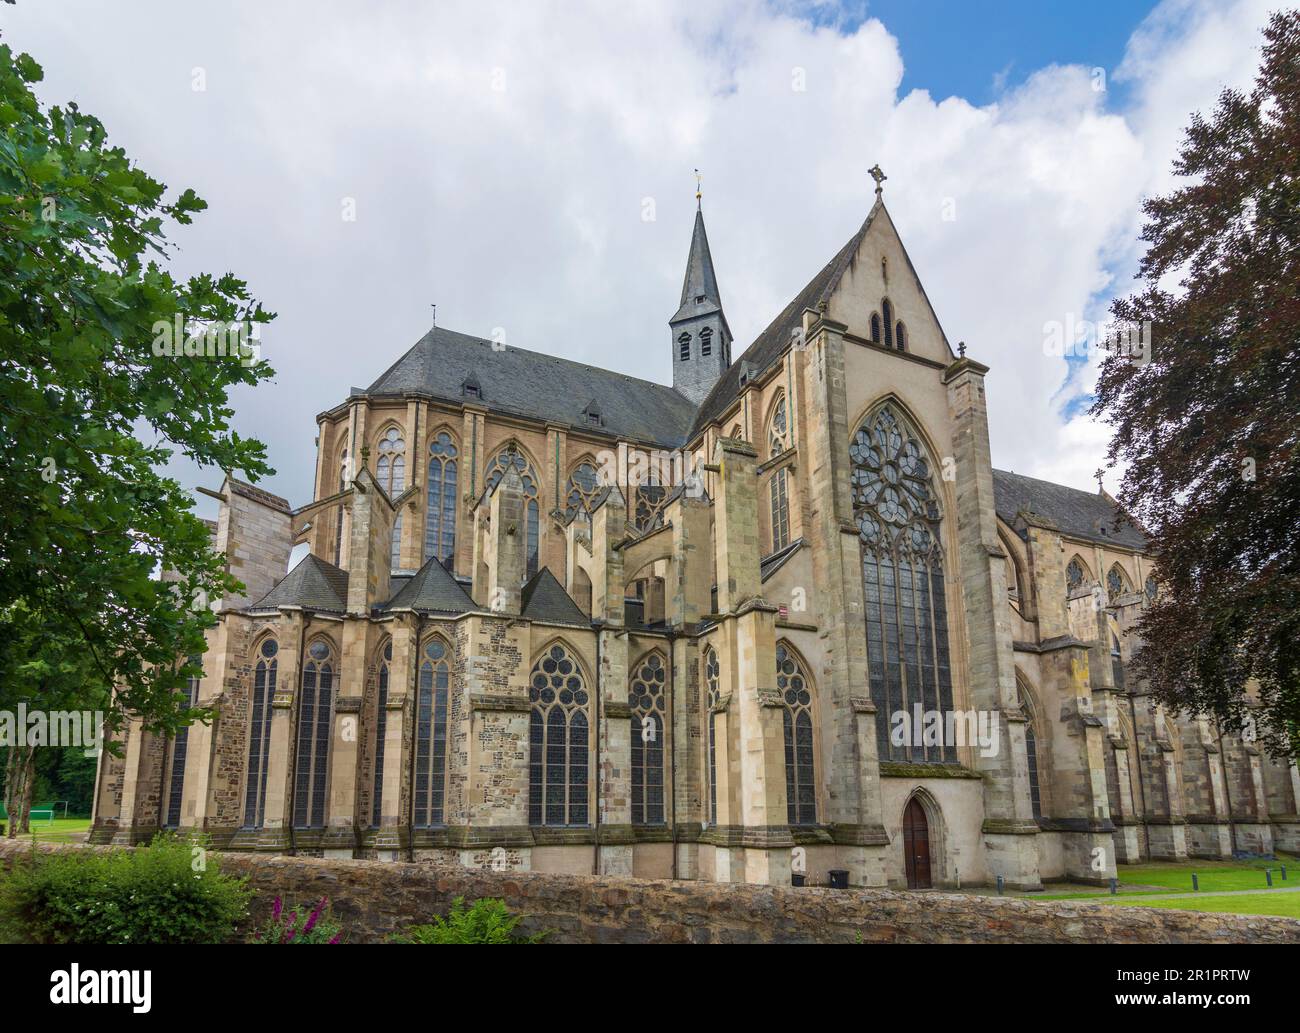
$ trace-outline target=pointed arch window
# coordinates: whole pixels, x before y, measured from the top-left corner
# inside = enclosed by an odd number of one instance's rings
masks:
[[[1041,794],[1035,726],[1035,715],[1024,694],[1019,693],[1019,705],[1026,718],[1025,727],[1026,752],[1032,812],[1035,819],[1039,819],[1043,816],[1041,800]]]
[[[1157,597],[1159,590],[1158,585],[1154,577],[1148,577],[1145,582],[1145,593],[1148,600],[1154,602]]]
[[[414,808],[414,824],[418,829],[445,825],[445,796],[448,750],[448,729],[450,698],[450,666],[447,648],[443,640],[435,638],[424,645],[419,672],[416,721]]]
[[[266,794],[272,719],[272,703],[276,690],[278,642],[272,637],[263,640],[257,650],[252,692],[245,797],[244,828],[260,828],[263,824]]]
[[[183,726],[176,731],[171,748],[171,766],[169,776],[167,815],[165,828],[179,828],[184,788],[189,726]],[[200,677],[190,676],[187,681],[186,692],[186,707],[191,708],[196,707]],[[201,656],[191,655],[186,662],[191,665],[201,664]]]
[[[628,700],[631,711],[631,784],[632,788],[631,819],[633,825],[662,825],[665,821],[664,786],[666,664],[663,655],[656,651],[644,658],[636,667],[629,687]]]
[[[372,809],[372,826],[377,827],[381,825],[383,795],[383,774],[386,743],[387,719],[387,709],[392,658],[392,640],[388,639],[382,649],[377,675],[377,704],[375,762],[373,780]]]
[[[345,507],[341,502],[337,510],[336,534],[334,546],[334,566],[341,566]],[[347,487],[350,470],[348,452],[346,448],[341,451],[339,463],[338,484],[338,491],[343,492]]]
[[[328,782],[328,767],[334,694],[335,661],[332,647],[324,639],[317,639],[309,645],[303,670],[298,719],[297,755],[294,792],[294,820],[296,828],[315,829],[324,828]]]
[[[1111,652],[1113,686],[1122,691],[1126,689],[1126,681],[1120,642],[1118,636],[1112,631],[1111,636]]]
[[[535,663],[530,676],[530,759],[529,824],[536,826],[580,826],[589,824],[589,698],[579,666],[563,645],[555,644]]]
[[[893,310],[892,303],[886,299],[882,301],[882,317],[884,336],[884,344],[888,349],[894,346],[893,334],[894,330]]]
[[[778,644],[776,652],[777,687],[783,706],[782,714],[784,735],[788,821],[791,826],[816,824],[816,796],[811,684],[803,665],[785,645]]]
[[[953,707],[943,554],[940,544],[941,513],[924,448],[889,405],[859,428],[850,447],[852,500],[859,536],[864,590],[866,638],[871,696],[883,718],[876,723],[881,761],[956,763],[956,746],[928,743],[911,734],[898,746],[890,740],[891,716],[900,710],[912,716],[914,705],[946,715]]]
[[[488,464],[485,478],[488,489],[494,489],[511,465],[519,472],[523,485],[524,504],[527,517],[527,574],[530,578],[538,570],[539,556],[540,513],[538,479],[527,459],[511,445],[502,450]]]
[[[1066,571],[1066,586],[1068,592],[1072,592],[1081,587],[1084,581],[1085,573],[1081,562],[1078,557],[1074,557],[1067,566]]]
[[[594,465],[588,461],[583,461],[574,470],[567,482],[565,515],[568,522],[581,515],[589,519],[600,489],[600,477]]]
[[[783,467],[773,472],[769,485],[771,520],[772,551],[780,550],[790,543],[788,484],[788,470]],[[769,457],[774,457],[784,452],[788,446],[788,419],[785,395],[780,395],[776,403],[769,425]]]
[[[906,351],[906,333],[904,325],[901,321],[897,321],[895,329],[895,341],[897,350],[902,351]]]
[[[424,561],[435,558],[450,570],[454,558],[457,513],[456,508],[458,465],[458,449],[452,437],[444,431],[438,433],[430,443],[427,494],[424,552]]]
[[[637,533],[644,534],[663,525],[668,493],[667,488],[662,485],[650,483],[639,485],[636,490],[636,501],[634,522]]]
[[[878,313],[872,313],[870,321],[870,338],[873,343],[878,344],[882,343],[881,319]]]
[[[1127,578],[1117,564],[1111,568],[1107,576],[1108,602],[1113,603],[1128,591]]]
[[[376,472],[377,479],[391,500],[405,491],[405,442],[398,427],[390,427],[378,442],[379,457],[377,461]],[[400,566],[400,549],[402,525],[402,515],[400,511],[395,517],[390,543],[390,567],[397,570]]]
[[[716,733],[716,709],[720,700],[720,667],[716,653],[713,648],[706,648],[704,666],[706,686],[706,716],[708,731],[709,816],[712,823],[717,824]]]

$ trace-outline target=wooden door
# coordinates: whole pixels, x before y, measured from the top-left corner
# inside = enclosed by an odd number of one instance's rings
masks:
[[[914,797],[909,802],[905,811],[903,825],[903,838],[907,887],[915,889],[926,889],[931,887],[930,853],[927,819],[923,808]]]

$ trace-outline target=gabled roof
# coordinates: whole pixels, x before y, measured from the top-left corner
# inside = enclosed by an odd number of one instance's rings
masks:
[[[381,609],[388,610],[405,609],[446,613],[459,615],[476,610],[477,606],[461,585],[436,557],[429,559],[398,591]]]
[[[741,369],[751,369],[754,374],[760,374],[777,361],[791,343],[793,333],[802,327],[804,310],[822,310],[851,262],[874,219],[883,206],[878,200],[859,230],[757,337],[739,358],[725,371],[701,404],[686,439],[691,440],[709,423],[720,417],[739,395]]]
[[[521,616],[526,619],[586,627],[591,627],[591,622],[565,590],[547,567],[541,567],[537,573],[524,584],[521,594]]]
[[[348,587],[348,574],[338,567],[312,554],[307,554],[274,588],[258,601],[246,608],[250,610],[266,610],[286,606],[295,606],[318,611],[345,612]]]
[[[1123,512],[1110,497],[1009,472],[994,469],[992,473],[997,516],[1013,527],[1018,512],[1024,510],[1049,519],[1064,536],[1141,551],[1147,549],[1147,542],[1141,531],[1126,519]]]
[[[490,341],[438,327],[431,330],[364,391],[367,395],[380,395],[422,392],[458,404],[464,401],[462,386],[470,377],[477,377],[482,393],[476,401],[490,409],[589,430],[592,426],[583,417],[583,404],[595,400],[602,413],[602,434],[676,448],[683,443],[695,411],[691,402],[670,387],[564,359],[510,346],[499,350]]]

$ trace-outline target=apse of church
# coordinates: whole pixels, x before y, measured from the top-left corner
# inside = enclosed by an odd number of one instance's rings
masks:
[[[881,172],[875,201],[860,228],[736,359],[701,204],[694,215],[679,305],[667,321],[671,387],[434,326],[374,381],[318,416],[317,497],[300,506],[229,477],[217,491],[213,542],[245,589],[222,600],[192,696],[217,716],[169,740],[127,724],[121,756],[100,761],[92,840],[134,844],[163,828],[203,831],[222,849],[732,882],[827,884],[836,870],[857,886],[1039,885],[1055,878],[1105,883],[1118,862],[1298,848],[1297,775],[1205,719],[1164,713],[1126,671],[1135,618],[1159,590],[1143,540],[1107,497],[992,469],[982,366],[949,344],[885,205]],[[295,545],[308,554],[288,571]]]

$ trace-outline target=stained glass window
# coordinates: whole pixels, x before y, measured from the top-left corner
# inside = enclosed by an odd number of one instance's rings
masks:
[[[391,639],[386,642],[382,652],[377,677],[378,686],[377,701],[375,763],[374,771],[372,805],[372,824],[377,828],[381,823],[383,791],[383,772],[386,743],[387,713],[390,672],[392,657],[392,643]]]
[[[709,815],[712,822],[717,823],[716,737],[716,715],[714,711],[720,700],[720,668],[716,652],[710,647],[705,650],[704,672],[707,689],[706,700],[706,717],[708,729],[709,806]]]
[[[298,720],[297,759],[295,777],[294,823],[296,828],[315,829],[324,828],[328,781],[328,768],[334,688],[334,665],[331,646],[319,638],[310,645],[303,668]]]
[[[1154,601],[1158,594],[1158,587],[1157,583],[1153,577],[1148,577],[1145,582],[1145,592],[1148,599]]]
[[[529,823],[536,826],[588,825],[589,743],[588,695],[579,666],[565,648],[558,644],[551,647],[535,664],[530,675],[530,768]]]
[[[1022,693],[1018,700],[1020,708],[1026,717],[1025,730],[1027,764],[1032,813],[1035,819],[1042,818],[1041,794],[1033,710]]]
[[[1120,642],[1117,635],[1112,632],[1112,639],[1111,654],[1113,683],[1116,688],[1122,690],[1126,689],[1126,681]]]
[[[946,715],[953,706],[942,548],[939,539],[942,512],[932,485],[930,464],[921,445],[889,406],[858,429],[850,448],[852,464],[851,487],[855,521],[859,532],[865,607],[865,624],[870,692],[878,709],[877,734],[881,761],[956,763],[955,745],[929,744],[910,734],[902,745],[891,744],[892,716],[901,711],[912,717],[916,703],[925,711]]]
[[[637,532],[643,534],[663,525],[668,493],[666,486],[655,484],[643,484],[636,487],[634,524]]]
[[[167,815],[165,827],[178,829],[184,788],[189,726],[185,726],[178,729],[173,740]],[[194,707],[197,702],[200,679],[192,675],[187,681],[186,694],[186,707]],[[202,659],[198,656],[189,656],[188,664],[199,664]]]
[[[662,825],[665,820],[664,785],[664,754],[666,666],[663,654],[653,651],[636,665],[629,687],[628,701],[631,709],[631,781],[632,789],[631,820],[633,824]]]
[[[263,825],[272,721],[272,703],[276,689],[278,643],[272,637],[262,641],[257,651],[251,705],[244,819],[244,827],[259,828]]]
[[[789,525],[788,474],[784,467],[773,472],[769,485],[771,520],[772,552],[788,546],[790,538]],[[782,395],[776,403],[770,423],[768,436],[769,457],[774,457],[785,451],[788,446],[788,425],[786,399]]]
[[[1068,564],[1066,570],[1066,581],[1067,591],[1072,592],[1077,589],[1082,585],[1085,575],[1083,567],[1079,559],[1075,557]]]
[[[507,446],[488,463],[485,476],[487,488],[495,488],[509,467],[513,465],[519,472],[523,485],[524,503],[527,516],[527,575],[531,577],[538,570],[539,558],[540,508],[539,501],[539,481],[525,457],[512,446]]]
[[[399,428],[393,427],[387,430],[378,443],[379,456],[376,467],[376,477],[390,499],[394,499],[405,490],[405,443]],[[396,516],[392,531],[390,551],[390,565],[393,570],[400,566],[400,547],[402,518],[400,513]]]
[[[414,823],[417,828],[426,828],[445,825],[444,805],[445,800],[450,692],[450,668],[447,648],[440,639],[434,639],[425,645],[419,672],[417,700],[415,753]]]
[[[568,480],[566,491],[566,519],[571,521],[580,514],[589,518],[600,488],[600,480],[598,472],[592,463],[584,462],[577,466]]]
[[[439,432],[429,446],[430,455],[428,477],[424,551],[424,562],[435,557],[450,570],[455,550],[458,450],[451,436],[445,432]]]
[[[1114,566],[1109,571],[1107,577],[1108,601],[1113,602],[1127,591],[1126,579],[1118,566]]]
[[[807,825],[816,823],[816,804],[814,750],[810,684],[806,673],[794,654],[784,644],[778,644],[776,654],[777,688],[783,704],[782,715],[784,734],[788,821],[792,825]]]

